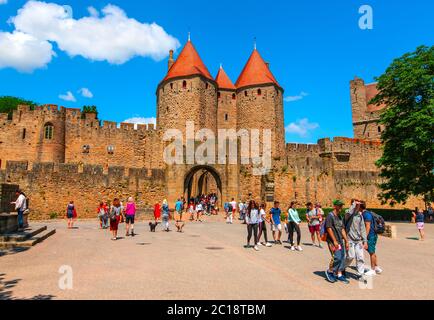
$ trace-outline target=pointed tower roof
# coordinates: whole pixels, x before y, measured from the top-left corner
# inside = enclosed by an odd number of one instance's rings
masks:
[[[239,77],[235,85],[238,88],[255,85],[268,84],[274,84],[280,87],[280,86],[269,69],[269,68],[259,53],[255,48],[244,68]]]
[[[207,68],[203,62],[195,48],[190,40],[189,40],[179,55],[176,61],[169,70],[166,76],[163,81],[174,78],[195,75],[200,75],[211,80],[214,80]]]
[[[222,66],[221,65],[215,80],[217,83],[219,89],[223,89],[236,90],[236,88],[233,83],[228,76],[224,70]]]

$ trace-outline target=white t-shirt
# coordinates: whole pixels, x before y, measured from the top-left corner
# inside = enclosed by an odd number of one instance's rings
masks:
[[[230,202],[232,206],[232,209],[233,211],[236,210],[237,205],[236,201],[231,201],[233,202]]]
[[[248,224],[255,224],[259,223],[260,215],[258,210],[256,209],[252,209],[250,212],[250,218],[248,214],[247,215],[246,219]]]
[[[196,210],[199,211],[203,211],[203,207],[201,203],[200,203],[196,206]]]
[[[265,221],[266,217],[266,213],[264,209],[260,209],[259,218],[259,223],[261,223]]]

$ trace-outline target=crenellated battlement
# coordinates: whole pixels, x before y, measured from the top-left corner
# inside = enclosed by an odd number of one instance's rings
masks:
[[[5,169],[1,170],[3,175],[12,176],[16,175],[25,176],[29,175],[34,176],[38,176],[58,174],[60,176],[66,178],[71,181],[78,181],[87,177],[92,177],[105,178],[117,181],[124,179],[156,180],[160,180],[164,179],[164,171],[159,169],[151,168],[130,168],[122,166],[109,166],[106,171],[103,166],[99,165],[76,163],[62,163],[44,162],[38,163],[36,162],[31,164],[26,161],[6,161],[6,165]]]
[[[111,121],[99,121],[94,113],[82,113],[80,109],[74,108],[67,108],[53,104],[48,104],[32,107],[28,105],[20,105],[12,112],[12,119],[8,119],[8,115],[1,113],[0,116],[0,125],[4,124],[6,125],[31,120],[42,120],[47,117],[47,120],[58,120],[65,121],[67,125],[77,125],[82,128],[90,127],[100,129],[104,131],[109,130],[113,130],[120,133],[127,131],[148,132],[155,132],[157,127],[153,124],[140,124],[136,125],[129,123],[119,123]]]

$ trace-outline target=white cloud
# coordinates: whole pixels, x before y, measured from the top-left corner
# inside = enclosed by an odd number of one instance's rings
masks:
[[[10,67],[22,72],[31,72],[36,69],[45,67],[52,59],[55,55],[52,46],[49,42],[43,40],[39,40],[31,35],[16,31],[11,33],[7,32],[0,32],[0,69]]]
[[[87,88],[81,88],[78,92],[84,97],[89,98],[93,98],[93,93]]]
[[[91,6],[87,8],[87,9],[89,13],[92,17],[99,17],[99,11],[93,7]]]
[[[154,117],[147,118],[141,117],[132,117],[134,118],[130,118],[122,122],[127,123],[131,123],[135,124],[135,128],[137,128],[137,125],[140,124],[152,124],[156,125],[156,118]]]
[[[288,102],[292,102],[296,101],[301,100],[305,97],[308,96],[308,93],[304,92],[302,92],[298,95],[294,96],[289,96],[284,98],[284,101]]]
[[[72,102],[76,102],[76,98],[74,96],[71,91],[69,91],[65,94],[61,94],[60,93],[59,98],[63,100]]]
[[[5,4],[9,1],[7,0],[0,0],[0,5]]]
[[[97,16],[98,12],[95,8],[88,8],[90,15],[79,19],[73,19],[71,7],[37,1],[29,1],[19,10],[17,15],[9,20],[18,31],[31,35],[38,39],[55,42],[60,50],[64,51],[72,57],[78,56],[97,61],[107,61],[113,64],[122,64],[136,56],[149,57],[155,60],[160,60],[166,57],[170,49],[177,49],[180,45],[178,40],[169,34],[160,26],[155,23],[143,23],[128,17],[122,9],[113,5],[106,5],[101,12],[102,17]]]
[[[310,123],[308,119],[304,118],[291,123],[287,126],[285,127],[285,131],[288,133],[300,135],[298,136],[302,137],[306,137],[310,131],[312,131],[320,127],[318,123]]]

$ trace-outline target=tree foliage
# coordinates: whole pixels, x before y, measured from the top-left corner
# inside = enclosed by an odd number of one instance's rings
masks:
[[[36,106],[38,104],[37,103],[17,97],[9,96],[0,96],[0,113],[6,113],[10,116],[11,116],[13,111],[17,109],[18,105],[28,105],[32,108]]]
[[[384,148],[382,157],[377,161],[377,165],[381,170],[381,177],[385,179],[381,186],[382,191],[379,197],[384,203],[391,202],[405,203],[410,196],[424,197],[425,202],[433,202],[434,174],[434,47],[421,46],[414,52],[405,54],[401,57],[393,61],[384,74],[377,78],[379,93],[370,103],[377,104],[385,103],[389,106],[382,112],[380,122],[386,127],[381,136]]]
[[[82,109],[82,117],[84,118],[86,113],[94,113],[96,114],[96,118],[98,117],[98,113],[97,108],[95,105],[90,105],[92,106],[83,106]]]

